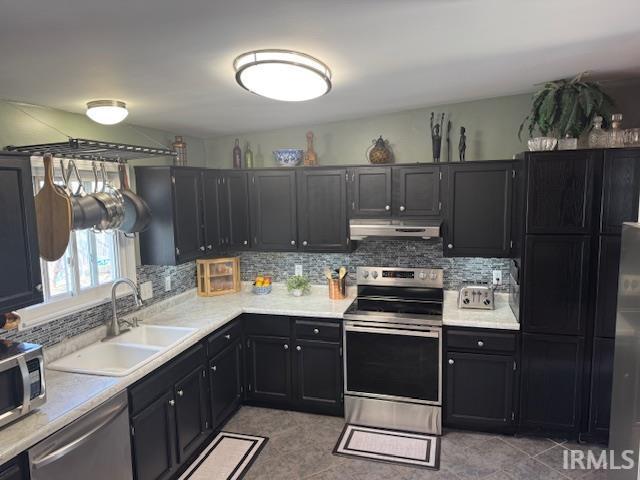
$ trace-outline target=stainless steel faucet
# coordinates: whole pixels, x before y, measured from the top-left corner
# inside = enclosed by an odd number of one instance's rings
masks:
[[[132,326],[137,326],[135,320],[133,325],[128,322],[119,320],[117,315],[116,294],[117,287],[121,284],[126,284],[130,286],[133,292],[136,305],[138,307],[142,306],[142,300],[138,289],[134,282],[131,279],[122,277],[113,282],[111,292],[112,316],[112,321],[108,324],[107,337],[113,337],[119,335],[121,332],[121,323],[126,323]]]

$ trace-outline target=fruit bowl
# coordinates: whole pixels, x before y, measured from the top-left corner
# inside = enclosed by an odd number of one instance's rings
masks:
[[[299,165],[302,161],[304,156],[304,151],[301,149],[296,149],[291,148],[287,149],[281,149],[273,151],[274,158],[281,166],[290,167]]]

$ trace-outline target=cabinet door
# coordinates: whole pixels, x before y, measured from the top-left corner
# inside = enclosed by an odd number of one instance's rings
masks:
[[[445,256],[458,256],[501,257],[510,256],[512,181],[512,162],[493,162],[485,164],[468,164],[452,165],[448,166],[449,198],[447,212],[447,221],[445,227],[444,250]]]
[[[176,253],[179,263],[193,260],[203,254],[205,249],[203,228],[201,171],[197,169],[174,169],[172,178],[174,201],[174,233],[176,241]]]
[[[523,331],[528,332],[579,335],[584,334],[589,305],[590,236],[527,236],[525,244],[524,284],[523,288],[524,300],[522,313]]]
[[[596,301],[595,314],[595,334],[601,337],[614,338],[616,322],[620,255],[621,242],[620,237],[616,236],[600,235],[599,242]]]
[[[406,167],[392,167],[393,215],[400,217],[439,217],[441,212],[440,193],[440,166],[421,166],[417,167],[410,166]]]
[[[305,169],[298,172],[297,183],[298,194],[297,195],[299,212],[298,219],[298,236],[302,250],[313,251],[344,251],[348,249],[349,243],[348,230],[347,207],[346,169],[316,170]]]
[[[203,367],[199,367],[180,380],[175,386],[175,399],[177,442],[179,462],[183,463],[202,443],[208,434],[207,407],[206,400],[207,388],[205,371]]]
[[[206,248],[206,252],[210,253],[216,250],[220,247],[220,224],[218,198],[218,183],[220,179],[218,172],[211,170],[205,170],[202,174],[203,195],[204,237]]]
[[[237,341],[209,360],[210,395],[211,397],[212,425],[214,429],[218,428],[223,421],[233,412],[238,408],[241,398],[241,341]]]
[[[0,467],[0,480],[28,480],[29,478],[28,468],[25,465],[25,458],[26,454],[23,454],[22,456],[11,461],[1,466]]]
[[[132,432],[133,462],[136,480],[163,480],[171,477],[177,463],[175,437],[175,403],[173,391],[168,391],[131,419]]]
[[[514,370],[515,360],[513,356],[454,352],[448,352],[446,356],[447,377],[446,382],[445,418],[448,425],[465,427],[504,428],[513,424],[514,412],[513,404],[514,392]]]
[[[287,406],[292,398],[291,373],[290,341],[289,337],[257,336],[248,336],[247,360],[248,364],[248,375],[247,396],[249,400]]]
[[[589,432],[598,437],[606,442],[609,431],[609,427],[611,408],[611,401],[613,377],[614,343],[614,339],[594,338],[594,349],[592,367],[591,390],[591,398],[589,418]]]
[[[358,167],[351,170],[351,210],[350,217],[355,218],[379,217],[391,216],[392,212],[391,207],[392,198],[391,171],[391,167]]]
[[[295,171],[291,170],[275,171],[260,171],[251,174],[251,215],[253,226],[254,247],[261,250],[272,251],[286,251],[297,250],[296,194]]]
[[[316,341],[296,340],[295,365],[296,387],[296,400],[298,407],[328,412],[339,413],[342,405],[342,385],[341,348],[339,343],[320,342]]]
[[[0,277],[0,313],[14,310],[42,302],[43,298],[36,226],[30,163],[29,157],[21,156],[0,157],[0,248],[0,263],[5,274]]]
[[[583,371],[583,352],[584,342],[583,337],[523,334],[520,409],[520,424],[523,429],[531,429],[549,432],[560,432],[575,433],[579,426],[581,403],[581,383]]]
[[[227,209],[226,218],[227,218],[226,235],[226,240],[225,244],[229,247],[236,249],[244,249],[250,247],[250,217],[248,176],[246,172],[227,172],[223,178]]]
[[[604,151],[603,181],[602,200],[600,223],[600,233],[621,234],[621,223],[629,221],[634,222],[638,220],[638,210],[640,198],[640,149],[610,149]]]
[[[601,154],[597,151],[574,151],[540,152],[530,154],[528,165],[527,224],[527,233],[566,234],[586,234],[591,232],[593,211],[594,175],[597,159]]]

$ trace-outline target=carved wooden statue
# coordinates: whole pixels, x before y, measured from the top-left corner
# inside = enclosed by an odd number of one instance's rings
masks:
[[[442,141],[442,137],[441,130],[444,125],[444,113],[441,114],[440,122],[434,122],[434,112],[431,113],[430,122],[432,143],[433,159],[434,163],[440,162],[440,158]]]
[[[465,160],[466,146],[466,131],[465,127],[460,127],[460,137],[458,149],[459,151],[459,158],[460,162],[464,162]]]

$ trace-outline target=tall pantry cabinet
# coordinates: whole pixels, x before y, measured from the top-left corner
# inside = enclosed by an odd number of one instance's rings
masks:
[[[609,149],[544,152],[528,152],[520,156],[521,167],[526,173],[522,194],[524,207],[523,236],[522,268],[521,289],[522,361],[519,430],[566,434],[590,440],[607,440],[608,430],[612,372],[621,224],[626,221],[637,221],[640,192],[640,149]]]

